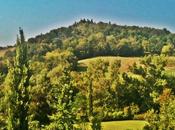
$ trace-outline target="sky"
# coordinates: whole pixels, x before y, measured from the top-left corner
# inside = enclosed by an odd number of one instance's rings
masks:
[[[124,25],[129,25],[148,26],[158,28],[166,28],[170,31],[175,32],[175,10],[174,6],[175,4],[175,0],[0,0],[0,46],[13,45],[15,42],[16,36],[18,32],[18,28],[21,27],[23,28],[27,38],[32,37],[36,35],[41,33],[45,33],[52,29],[54,29],[63,26],[67,26],[72,24],[76,21],[78,21],[82,18],[94,19],[94,21],[101,21],[108,22],[110,21],[117,24]]]

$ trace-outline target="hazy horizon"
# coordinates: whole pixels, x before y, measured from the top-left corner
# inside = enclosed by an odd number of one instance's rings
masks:
[[[155,1],[150,0],[144,1],[146,0],[110,0],[106,1],[94,0],[89,0],[87,3],[83,0],[68,0],[70,1],[62,0],[27,0],[2,0],[0,3],[0,18],[1,22],[0,23],[0,46],[12,45],[15,41],[17,32],[19,27],[22,27],[24,30],[27,38],[34,36],[38,34],[47,32],[52,29],[57,28],[63,26],[67,26],[72,24],[76,21],[78,21],[82,18],[94,19],[94,21],[102,21],[107,22],[111,21],[113,23],[124,25],[128,25],[145,26],[157,28],[166,28],[172,32],[175,32],[175,15],[171,12],[175,11],[174,7],[175,1],[173,0],[153,0]]]

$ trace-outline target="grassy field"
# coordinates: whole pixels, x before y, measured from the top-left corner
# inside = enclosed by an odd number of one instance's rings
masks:
[[[142,130],[143,128],[147,123],[148,122],[142,121],[116,121],[114,122],[106,122],[102,123],[103,130]]]
[[[129,66],[131,66],[133,63],[138,62],[140,62],[138,61],[142,58],[132,57],[116,57],[108,56],[106,57],[99,57],[91,58],[83,60],[81,60],[79,61],[79,65],[80,69],[86,68],[90,62],[97,61],[95,60],[101,59],[105,61],[109,61],[110,62],[114,60],[121,60],[121,66],[120,71],[123,72],[127,71]]]
[[[132,120],[128,121],[118,121],[104,122],[102,124],[102,130],[142,130],[145,125],[148,124],[146,121],[141,121]],[[83,130],[90,130],[89,127],[88,129],[86,125]]]
[[[12,51],[16,48],[13,47],[11,48],[9,48],[0,50],[0,57],[3,57],[6,52],[8,51]]]
[[[132,64],[136,62],[136,63],[140,63],[138,62],[142,59],[141,58],[135,57],[115,57],[109,56],[105,57],[106,56],[102,57],[99,57],[91,58],[83,60],[80,60],[79,62],[79,66],[80,70],[85,70],[90,62],[92,62],[96,60],[101,59],[105,61],[109,61],[109,62],[116,59],[119,60],[121,60],[121,66],[120,70],[121,72],[125,72],[128,71],[129,66],[130,66],[134,65]],[[165,69],[166,69],[167,73],[175,76],[175,57],[169,57],[165,58],[167,59],[167,65]]]

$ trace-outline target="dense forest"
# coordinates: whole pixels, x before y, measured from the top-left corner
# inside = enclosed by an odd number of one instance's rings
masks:
[[[11,47],[1,48],[0,51],[6,50],[0,58],[0,129],[5,130],[68,130],[84,130],[82,124],[90,122],[90,127],[94,130],[102,130],[101,122],[107,121],[128,120],[144,120],[149,123],[145,125],[144,130],[171,130],[175,129],[175,76],[167,74],[165,69],[168,57],[175,55],[174,51],[175,41],[175,35],[166,29],[156,29],[147,27],[125,26],[102,22],[96,23],[91,20],[84,19],[68,27],[64,27],[50,31],[49,33],[39,35],[26,41],[23,30],[20,28],[15,46]],[[120,72],[121,60],[116,60],[108,61],[101,59],[89,63],[87,67],[83,69],[79,66],[79,60],[95,57],[98,56],[111,56],[134,57],[141,57],[139,62],[133,64],[124,72]]]

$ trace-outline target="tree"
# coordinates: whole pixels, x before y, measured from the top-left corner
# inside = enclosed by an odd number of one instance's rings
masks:
[[[175,98],[172,94],[170,89],[166,89],[162,92],[164,93],[160,96],[159,97],[160,111],[159,115],[160,123],[160,127],[162,127],[162,129],[167,130],[173,130],[175,127],[175,110],[174,112],[175,106]]]
[[[163,89],[169,85],[167,78],[166,74],[165,76],[165,71],[166,61],[164,57],[156,56],[147,56],[149,57],[145,57],[140,63],[141,64],[135,64],[131,67],[130,68],[130,72],[126,73],[123,74],[124,84],[123,84],[125,89],[127,89],[124,92],[124,100],[127,100],[124,102],[128,104],[127,105],[132,102],[140,106],[142,112],[144,112],[152,108],[158,110],[159,106],[158,105],[155,101],[157,99],[158,95],[162,93]],[[125,96],[126,94],[126,98]]]
[[[158,112],[159,111],[155,111],[153,110],[148,112],[146,116],[147,119],[152,129],[169,130],[174,130],[175,128],[175,110],[174,112],[175,106],[175,98],[170,89],[164,89],[163,93],[159,96],[158,101],[158,102],[160,106],[160,111]]]
[[[54,103],[52,103],[52,105],[55,110],[55,112],[50,117],[51,121],[50,125],[45,129],[64,130],[71,130],[73,129],[73,125],[75,121],[75,116],[72,109],[75,92],[75,88],[70,74],[70,68],[68,67],[64,67],[60,65],[61,66],[56,67],[61,75],[57,78],[58,87],[59,87],[56,93],[52,95],[55,95],[55,98],[56,102]]]
[[[120,92],[119,88],[121,87],[119,87],[120,81],[120,74],[119,70],[121,66],[121,61],[119,60],[115,60],[111,62],[110,63],[110,64],[108,68],[109,78],[109,85],[107,86],[110,86],[106,89],[108,89],[107,91],[109,92],[109,96],[106,97],[106,107],[107,109],[112,108],[110,109],[116,110],[119,106],[118,96]]]
[[[101,114],[103,114],[102,110],[103,106],[101,105],[102,103],[102,101],[100,101],[99,102],[98,97],[102,97],[103,94],[106,95],[103,93],[102,95],[102,88],[103,90],[105,89],[104,86],[106,85],[105,81],[105,74],[107,71],[107,67],[109,63],[106,62],[102,60],[97,60],[96,62],[92,63],[89,64],[88,69],[85,76],[85,80],[87,87],[87,108],[88,118],[91,124],[92,124],[91,128],[94,130],[100,130],[101,128],[101,121],[102,119]]]
[[[171,56],[173,53],[174,49],[173,45],[169,44],[164,46],[163,47],[161,53],[162,54],[166,56]]]
[[[30,65],[30,69],[32,73],[32,75],[30,79],[30,85],[31,87],[30,92],[30,96],[29,113],[29,123],[30,127],[29,127],[31,130],[32,124],[37,123],[38,126],[39,127],[34,129],[40,129],[38,128],[49,123],[49,118],[48,116],[51,112],[50,107],[48,103],[49,97],[49,92],[51,88],[50,81],[48,77],[47,78],[48,71],[46,67],[44,66],[47,64],[40,62],[32,62]]]
[[[28,92],[29,86],[29,80],[30,76],[29,71],[29,65],[27,55],[27,44],[25,41],[23,30],[20,27],[19,31],[20,35],[20,38],[17,37],[16,50],[16,55],[15,60],[13,64],[9,66],[8,74],[6,78],[6,92],[5,94],[7,103],[8,119],[8,124],[7,129],[10,130],[28,130],[28,112],[29,94],[29,90]]]

